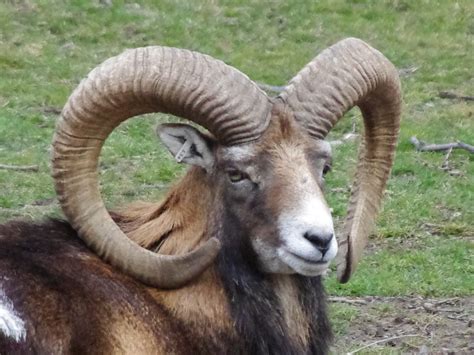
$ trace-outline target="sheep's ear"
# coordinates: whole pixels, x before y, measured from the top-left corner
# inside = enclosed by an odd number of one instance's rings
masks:
[[[193,127],[185,124],[163,124],[158,126],[156,131],[158,136],[179,164],[180,163],[185,163],[202,167],[209,172],[214,163],[214,156],[212,150],[213,141]]]

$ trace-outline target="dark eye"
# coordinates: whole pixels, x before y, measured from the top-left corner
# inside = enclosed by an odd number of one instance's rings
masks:
[[[323,168],[323,176],[327,174],[330,170],[331,172],[331,165],[329,164],[325,164]]]
[[[248,175],[240,171],[236,170],[231,170],[227,172],[229,179],[232,183],[237,183],[246,179],[248,179]]]

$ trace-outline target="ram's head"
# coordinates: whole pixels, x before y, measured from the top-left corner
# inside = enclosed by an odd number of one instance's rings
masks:
[[[208,241],[190,253],[181,255],[160,255],[142,248],[130,241],[113,221],[105,208],[99,192],[97,168],[100,151],[105,140],[115,127],[130,117],[149,112],[166,112],[194,121],[207,129],[211,134],[204,134],[189,125],[161,125],[158,130],[159,136],[178,161],[198,166],[212,191],[222,233],[232,233],[236,230],[245,235],[261,269],[266,272],[281,273],[297,273],[309,276],[322,274],[338,251],[330,212],[323,195],[323,176],[330,162],[330,149],[324,138],[346,111],[356,105],[363,111],[365,133],[359,154],[359,161],[344,231],[338,237],[340,244],[338,275],[342,282],[347,281],[357,264],[374,221],[392,164],[398,135],[400,111],[400,88],[397,71],[384,56],[360,40],[346,39],[322,52],[295,77],[278,97],[271,99],[242,73],[210,57],[189,51],[162,47],[150,47],[131,50],[108,60],[92,71],[71,96],[62,113],[54,140],[53,168],[57,191],[65,214],[84,241],[102,258],[143,282],[160,287],[178,287],[197,276],[211,264],[219,252],[220,241],[209,234]]]

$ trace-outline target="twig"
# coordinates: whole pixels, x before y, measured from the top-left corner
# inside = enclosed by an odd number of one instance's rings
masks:
[[[470,153],[474,153],[474,146],[472,146],[468,144],[462,142],[458,142],[456,143],[460,146],[458,147],[466,150],[470,152]]]
[[[474,101],[474,96],[461,95],[451,92],[446,91],[442,91],[438,93],[440,98],[453,99],[457,99],[467,101]]]
[[[62,108],[60,108],[52,106],[44,106],[46,107],[42,107],[42,111],[47,114],[50,114],[57,115],[61,114],[62,110]]]
[[[454,320],[465,320],[468,315],[464,313],[456,316],[446,315],[446,318]]]
[[[400,77],[406,77],[411,75],[415,73],[419,68],[420,67],[412,66],[410,67],[404,68],[400,68],[398,71]]]
[[[449,158],[453,149],[451,146],[450,148],[447,152],[444,160],[441,166],[441,169],[446,170],[450,169],[449,168]]]
[[[439,305],[447,303],[455,303],[460,301],[460,298],[458,297],[453,297],[455,298],[450,298],[442,300],[435,302],[435,305]]]
[[[344,303],[356,305],[365,305],[369,303],[365,300],[361,299],[352,299],[344,297],[329,297],[329,301],[332,302]]]
[[[356,133],[346,133],[341,139],[329,141],[327,142],[333,147],[338,146],[342,144],[347,141],[353,141],[355,140],[360,136]]]
[[[354,116],[352,117],[351,128],[351,132],[352,134],[356,134],[356,121]]]
[[[265,83],[257,82],[258,87],[263,90],[265,91],[279,93],[283,91],[286,87],[287,86],[278,86],[270,85]]]
[[[0,169],[9,170],[19,171],[32,172],[38,172],[39,170],[39,166],[37,165],[21,166],[23,165],[10,165],[0,164]]]
[[[454,309],[444,308],[435,309],[437,310],[437,312],[454,313],[460,313],[464,311],[461,309]]]
[[[444,151],[452,149],[463,149],[471,153],[474,153],[474,146],[461,142],[450,143],[438,144],[428,144],[422,141],[418,140],[416,136],[412,136],[409,141],[415,146],[416,150],[421,151]]]
[[[349,352],[345,355],[352,355],[363,350],[372,346],[375,345],[389,341],[403,338],[412,337],[423,337],[422,335],[414,334],[409,334],[405,335],[402,335],[384,339],[379,340],[368,344],[351,352]]]

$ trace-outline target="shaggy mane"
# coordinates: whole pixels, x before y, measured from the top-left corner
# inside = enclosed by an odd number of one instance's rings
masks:
[[[201,168],[191,167],[183,178],[173,186],[162,201],[157,203],[137,202],[132,204],[121,210],[115,212],[113,217],[121,228],[128,236],[132,240],[141,246],[153,251],[168,254],[184,253],[194,249],[203,241],[207,224],[208,212],[210,208],[212,190],[208,185],[206,174]]]

